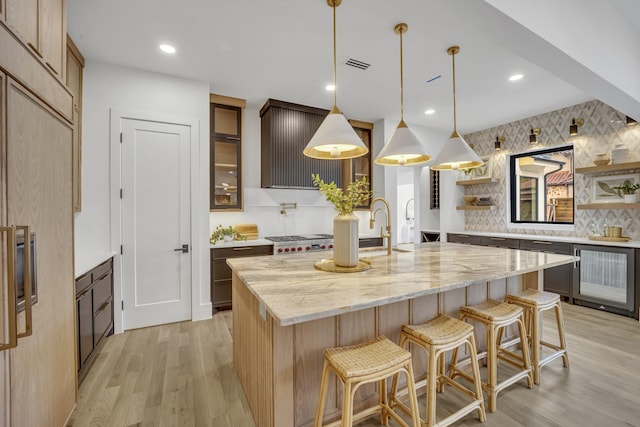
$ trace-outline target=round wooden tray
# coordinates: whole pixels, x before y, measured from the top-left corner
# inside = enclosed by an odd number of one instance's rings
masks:
[[[593,236],[589,236],[587,237],[591,240],[601,241],[622,242],[627,242],[631,240],[629,237],[611,237]]]
[[[368,270],[371,268],[371,263],[369,260],[361,258],[358,263],[355,267],[341,267],[334,264],[334,259],[324,259],[317,262],[314,265],[316,269],[329,272],[346,273],[360,272]]]

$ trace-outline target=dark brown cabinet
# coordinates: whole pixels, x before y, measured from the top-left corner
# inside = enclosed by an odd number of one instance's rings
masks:
[[[243,107],[214,103],[210,103],[210,124],[211,128],[210,153],[210,210],[241,210],[243,206],[242,157],[242,119]]]
[[[341,187],[341,161],[315,159],[304,156],[303,151],[307,144],[323,121],[329,110],[327,110],[270,99],[264,105],[260,111],[261,123],[261,188],[314,188],[311,173],[318,173],[325,182],[334,182]]]
[[[453,243],[471,244],[480,245],[487,245],[485,236],[480,236],[461,234],[447,233],[447,241]]]
[[[78,362],[78,377],[80,382],[84,377],[102,344],[105,337],[113,333],[113,277],[112,258],[76,279],[77,330]]]
[[[227,258],[249,257],[254,256],[273,255],[273,245],[258,245],[256,246],[244,246],[221,248],[211,248],[210,252],[211,260],[211,300],[214,313],[221,308],[231,307],[232,303],[231,291],[232,281],[231,277],[232,275],[231,269],[226,262]]]
[[[371,191],[373,189],[372,176],[372,138],[373,124],[354,120],[348,120],[355,131],[369,151],[366,155],[355,158],[342,161],[341,170],[342,187],[344,191],[352,181],[364,179],[365,178],[369,183]],[[365,204],[356,207],[356,209],[369,209],[371,200],[371,196]]]
[[[544,290],[556,293],[566,298],[569,302],[573,302],[572,290],[573,274],[573,264],[567,264],[544,270]],[[520,249],[559,254],[571,255],[573,251],[571,243],[563,242],[554,242],[542,240],[530,240],[524,239],[520,241]]]
[[[73,95],[73,132],[72,165],[73,199],[73,207],[74,211],[81,211],[81,187],[82,127],[82,98],[84,58],[71,38],[67,36],[66,85]]]
[[[384,241],[382,237],[370,237],[366,238],[359,238],[359,247],[362,248],[379,247],[383,246]]]

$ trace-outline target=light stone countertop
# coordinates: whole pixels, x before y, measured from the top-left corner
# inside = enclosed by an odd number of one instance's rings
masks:
[[[537,235],[531,234],[524,234],[483,231],[450,231],[447,233],[457,234],[461,234],[473,236],[483,236],[521,239],[536,240],[582,244],[605,246],[625,247],[634,248],[640,248],[640,241],[614,242],[610,241],[592,240],[586,237],[568,236]]]
[[[330,252],[228,259],[227,263],[280,326],[285,326],[337,315],[468,286],[472,284],[515,276],[573,262],[579,259],[573,256],[461,244],[433,242],[413,245],[408,245],[412,250],[408,252],[394,252],[388,257],[383,249],[361,253],[361,258],[368,258],[372,264],[371,270],[355,273],[336,273],[320,271],[314,268],[315,262],[331,256]]]

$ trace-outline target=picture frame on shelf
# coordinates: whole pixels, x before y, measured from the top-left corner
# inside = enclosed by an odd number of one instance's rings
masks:
[[[635,184],[640,182],[640,175],[636,174],[624,174],[626,175],[597,176],[593,178],[591,202],[594,203],[620,203],[624,202],[624,196],[622,192],[612,188],[615,187],[620,186],[627,182],[630,184]]]
[[[477,179],[492,178],[492,155],[480,157],[484,164],[473,169],[472,168],[471,179]]]

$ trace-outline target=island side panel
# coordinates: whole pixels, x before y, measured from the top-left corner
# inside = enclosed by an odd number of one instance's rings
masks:
[[[232,313],[233,343],[233,355],[234,365],[251,411],[255,424],[260,427],[274,427],[274,401],[273,350],[272,331],[273,321],[269,315],[266,320],[259,315],[259,303],[234,272],[232,276],[232,291],[233,309]],[[282,423],[278,427],[287,425]]]

